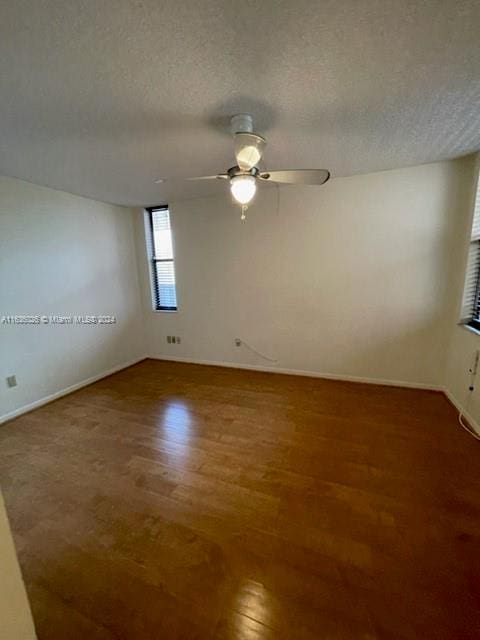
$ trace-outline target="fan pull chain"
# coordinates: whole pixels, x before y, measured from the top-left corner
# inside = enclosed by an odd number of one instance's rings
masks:
[[[242,205],[241,210],[241,219],[243,222],[246,218],[246,217],[245,213],[248,207],[246,206],[248,205]]]

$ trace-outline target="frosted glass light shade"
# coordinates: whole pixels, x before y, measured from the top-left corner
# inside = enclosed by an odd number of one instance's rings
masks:
[[[250,175],[240,175],[232,178],[230,182],[230,187],[232,195],[236,202],[242,205],[246,205],[249,204],[255,195],[256,191],[256,179]]]

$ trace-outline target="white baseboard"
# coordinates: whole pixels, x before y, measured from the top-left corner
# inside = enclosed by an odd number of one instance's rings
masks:
[[[417,382],[404,381],[365,377],[326,373],[306,370],[292,369],[270,366],[255,365],[225,361],[219,361],[198,359],[182,357],[162,356],[164,355],[157,356],[147,355],[149,359],[170,361],[241,369],[300,376],[319,378],[342,381],[399,387],[437,391],[444,391],[443,386]]]
[[[101,379],[109,376],[144,360],[148,356],[142,356],[126,363],[123,363],[103,372],[47,396],[29,404],[21,407],[0,417],[0,424],[4,423],[32,410],[51,402],[59,398],[91,384]]]
[[[480,426],[477,422],[468,411],[466,411],[460,402],[449,390],[445,388],[444,393],[447,398],[451,403],[464,417],[473,430],[480,436]]]

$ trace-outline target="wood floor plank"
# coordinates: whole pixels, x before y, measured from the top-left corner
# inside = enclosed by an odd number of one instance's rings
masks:
[[[147,360],[14,420],[0,428],[0,478],[40,640],[60,640],[65,638],[195,640],[264,639],[407,640],[424,638],[470,640],[480,637],[480,446],[456,425],[456,413],[441,393]]]

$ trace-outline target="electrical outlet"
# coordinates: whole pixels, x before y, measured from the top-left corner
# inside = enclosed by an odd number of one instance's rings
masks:
[[[181,343],[181,339],[178,335],[176,338],[176,343],[179,344]]]
[[[6,378],[7,387],[12,388],[16,386],[17,386],[17,382],[16,377],[15,375],[11,375]]]
[[[240,347],[242,343],[240,338],[235,338],[234,340],[235,346]]]
[[[171,344],[172,342],[172,336],[167,336],[167,343]]]
[[[171,336],[171,342],[174,344],[176,344],[176,338],[175,336]]]

